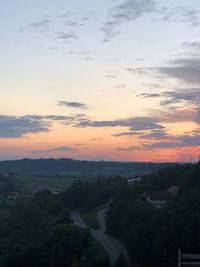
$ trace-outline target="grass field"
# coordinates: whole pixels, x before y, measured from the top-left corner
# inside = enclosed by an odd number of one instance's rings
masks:
[[[34,188],[47,188],[52,191],[60,191],[68,189],[73,183],[76,179],[69,178],[55,177],[35,177],[19,176],[20,180],[24,181],[27,187]]]

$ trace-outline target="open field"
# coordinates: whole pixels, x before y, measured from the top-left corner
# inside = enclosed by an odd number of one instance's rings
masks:
[[[73,183],[76,179],[69,178],[55,177],[37,177],[19,176],[20,180],[24,181],[27,186],[31,188],[47,188],[52,191],[60,191],[68,189]]]

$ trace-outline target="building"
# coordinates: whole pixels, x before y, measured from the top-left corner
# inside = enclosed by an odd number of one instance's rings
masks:
[[[145,192],[140,196],[148,202],[151,203],[154,207],[159,208],[163,207],[167,201],[173,197],[174,197],[179,193],[180,187],[176,186],[172,186],[166,190],[160,191]]]
[[[127,181],[128,185],[130,185],[136,183],[140,183],[141,181],[141,177],[136,177],[134,178],[129,178]]]
[[[147,202],[151,203],[154,207],[159,208],[161,208],[166,202],[169,197],[169,194],[165,191],[154,191],[152,192],[146,192],[142,194],[142,196]]]

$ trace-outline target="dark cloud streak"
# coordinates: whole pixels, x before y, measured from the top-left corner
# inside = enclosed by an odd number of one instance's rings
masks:
[[[155,12],[156,8],[156,4],[154,0],[126,0],[122,2],[122,3],[115,6],[110,10],[109,17],[107,21],[105,22],[101,28],[105,35],[105,37],[104,41],[108,41],[115,36],[119,34],[119,31],[115,28],[122,24],[131,21],[133,21],[141,17],[146,14],[150,13]]]
[[[61,101],[60,102],[59,100],[58,105],[63,106],[75,108],[84,109],[88,109],[88,106],[86,104],[78,102]]]

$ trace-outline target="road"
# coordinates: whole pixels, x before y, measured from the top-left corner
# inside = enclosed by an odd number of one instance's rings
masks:
[[[104,234],[102,230],[105,230],[105,218],[104,216],[103,218],[103,213],[105,217],[105,215],[106,211],[103,212],[99,214],[98,219],[100,215],[101,220],[102,219],[100,223],[100,230],[98,230],[90,229],[90,232],[93,237],[102,244],[110,260],[112,266],[114,267],[115,265],[115,263],[119,257],[119,256],[123,255],[128,263],[128,258],[126,250],[122,243],[115,239],[105,234]],[[72,212],[72,214],[71,216],[73,221],[76,226],[83,229],[88,228],[83,222],[80,216],[77,212]]]
[[[84,229],[88,228],[83,222],[80,216],[77,212],[72,212],[71,214],[71,218],[73,221],[75,226],[79,227],[80,228]]]
[[[106,229],[106,221],[105,219],[107,208],[103,208],[105,209],[101,209],[97,214],[97,218],[99,223],[100,229],[98,230],[104,233]]]

